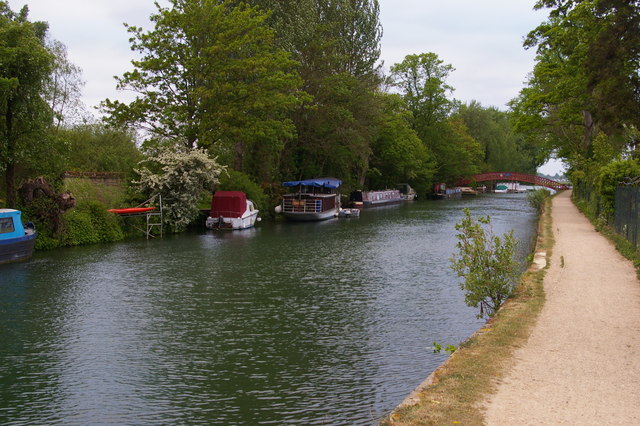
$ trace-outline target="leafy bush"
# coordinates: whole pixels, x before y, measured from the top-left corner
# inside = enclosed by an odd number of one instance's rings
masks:
[[[544,207],[545,200],[551,195],[549,190],[545,189],[538,189],[527,194],[528,201],[531,206],[536,209],[538,213],[541,213]]]
[[[228,170],[220,175],[220,181],[217,187],[219,190],[238,191],[242,191],[246,193],[248,199],[254,202],[256,208],[264,212],[268,208],[267,203],[267,196],[259,185],[252,181],[250,177],[244,173],[232,170]]]
[[[124,239],[124,233],[117,217],[107,211],[106,207],[98,201],[85,201],[78,204],[76,208],[66,213],[63,218],[63,232],[61,238],[62,244],[68,246],[72,246],[119,241]]]
[[[77,209],[73,209],[65,214],[63,218],[63,227],[62,244],[66,246],[73,246],[93,244],[99,242],[99,238],[97,233],[93,226],[90,213]]]
[[[149,196],[160,194],[162,198],[164,213],[164,220],[171,225],[178,231],[183,229],[199,215],[198,204],[204,193],[212,193],[213,185],[218,182],[218,178],[224,168],[213,159],[209,158],[206,151],[201,149],[196,149],[185,152],[176,152],[166,149],[162,149],[155,156],[141,162],[142,167],[135,170],[140,176],[138,180],[132,182],[139,191]]]
[[[465,291],[465,303],[471,307],[480,307],[479,319],[485,315],[492,316],[512,292],[515,281],[519,274],[519,265],[514,256],[518,242],[513,235],[513,230],[501,237],[494,235],[490,225],[490,220],[489,216],[473,219],[468,209],[464,209],[465,216],[461,223],[455,225],[456,230],[460,232],[456,236],[458,240],[457,246],[459,253],[454,255],[450,260],[453,270],[465,280],[460,284],[461,289]]]
[[[640,166],[637,161],[633,159],[628,160],[614,161],[601,167],[598,175],[597,188],[601,196],[603,212],[607,215],[611,215],[614,210],[616,187],[624,181],[630,178],[634,178],[640,175]]]

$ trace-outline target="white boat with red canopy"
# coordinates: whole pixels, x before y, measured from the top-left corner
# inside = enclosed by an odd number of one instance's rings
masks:
[[[216,191],[213,196],[210,214],[206,221],[206,227],[210,229],[246,229],[254,226],[256,221],[259,221],[258,212],[252,201],[248,200],[245,193],[240,191]]]

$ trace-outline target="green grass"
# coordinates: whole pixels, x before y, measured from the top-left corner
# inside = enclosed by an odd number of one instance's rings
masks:
[[[109,185],[97,184],[89,179],[79,178],[65,178],[64,190],[71,192],[78,202],[85,201],[99,201],[108,208],[114,208],[123,207],[126,197],[126,193],[124,185]]]

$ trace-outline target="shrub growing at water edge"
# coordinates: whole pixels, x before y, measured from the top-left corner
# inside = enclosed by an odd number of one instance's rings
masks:
[[[124,234],[118,218],[114,215],[108,212],[106,206],[99,202],[95,201],[79,202],[76,208],[66,213],[63,218],[63,231],[60,237],[62,246],[72,246],[119,241],[124,239]]]
[[[542,213],[545,205],[545,201],[551,194],[549,190],[545,189],[538,189],[527,194],[528,201],[531,206],[536,209],[538,213]]]
[[[494,234],[490,224],[490,217],[486,216],[475,219],[471,215],[469,209],[464,209],[465,216],[461,222],[454,226],[459,233],[455,236],[458,240],[457,247],[459,252],[454,254],[450,260],[452,269],[464,279],[460,284],[461,289],[465,291],[465,302],[469,307],[480,307],[479,319],[485,315],[492,316],[512,292],[515,282],[519,275],[519,263],[514,257],[518,242],[515,238],[512,230],[501,237]]]
[[[224,168],[208,156],[206,150],[200,149],[195,149],[184,152],[175,152],[168,149],[163,149],[154,156],[140,162],[141,168],[135,170],[140,176],[138,180],[132,182],[137,190],[149,197],[154,195],[161,194],[164,212],[164,220],[177,231],[181,231],[198,216],[198,204],[205,193],[210,194]]]

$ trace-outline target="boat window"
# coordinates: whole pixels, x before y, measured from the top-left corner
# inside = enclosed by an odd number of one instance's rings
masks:
[[[12,218],[8,217],[10,218],[0,218],[0,234],[11,233],[15,231],[15,230]]]

